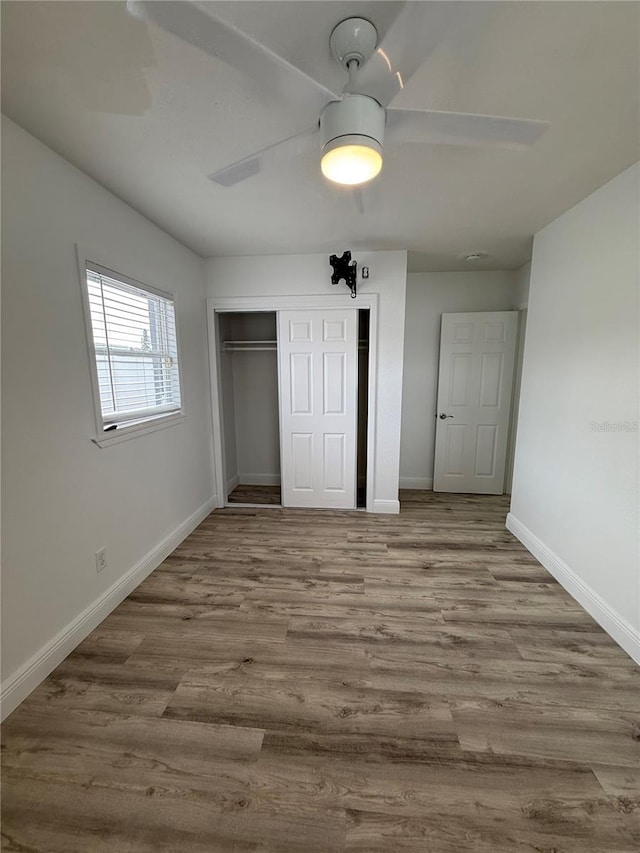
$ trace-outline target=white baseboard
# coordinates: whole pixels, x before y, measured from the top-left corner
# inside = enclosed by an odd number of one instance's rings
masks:
[[[622,648],[627,652],[634,661],[640,664],[640,632],[611,607],[600,595],[589,586],[557,555],[511,513],[507,515],[506,527],[539,561],[551,574]]]
[[[401,477],[399,481],[399,488],[402,489],[429,490],[433,490],[433,478],[415,478]]]
[[[400,513],[400,502],[397,500],[383,500],[377,499],[373,501],[373,513],[396,514]]]
[[[226,487],[227,491],[227,496],[235,489],[238,484],[239,486],[240,480],[238,474],[236,474],[227,481]]]
[[[14,674],[2,682],[0,694],[1,719],[5,719],[71,652],[93,630],[202,522],[217,505],[217,498],[215,495],[197,510],[174,531],[157,545],[131,569],[52,639],[40,649]]]
[[[280,485],[281,479],[279,474],[265,474],[241,473],[239,476],[239,483],[242,485]]]

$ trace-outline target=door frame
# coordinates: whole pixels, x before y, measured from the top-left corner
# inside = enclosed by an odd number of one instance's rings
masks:
[[[216,486],[215,503],[216,507],[224,507],[226,493],[223,438],[224,434],[221,386],[221,372],[218,315],[223,313],[240,312],[254,313],[284,310],[316,310],[336,308],[345,308],[345,296],[327,295],[221,297],[207,298],[207,325],[213,437],[214,477]],[[374,512],[376,409],[377,377],[378,294],[360,294],[353,300],[348,299],[347,304],[355,310],[368,309],[370,314],[368,376],[366,512]]]

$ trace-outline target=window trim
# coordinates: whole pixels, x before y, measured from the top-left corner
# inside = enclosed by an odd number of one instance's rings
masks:
[[[92,391],[95,433],[90,439],[93,443],[102,448],[175,425],[183,421],[186,416],[185,397],[176,295],[147,284],[133,276],[117,271],[116,265],[100,252],[89,251],[76,244],[76,248],[85,331],[85,336]],[[173,301],[175,322],[176,344],[178,355],[178,371],[180,390],[181,406],[179,410],[166,413],[159,413],[105,432],[99,388],[98,376],[87,284],[87,269],[98,273],[102,273],[132,286]]]

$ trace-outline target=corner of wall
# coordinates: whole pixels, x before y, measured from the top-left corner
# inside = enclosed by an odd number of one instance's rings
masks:
[[[603,598],[580,578],[578,574],[511,513],[507,515],[506,527],[592,617],[629,655],[640,666],[640,631],[624,619],[621,615],[611,608]]]
[[[514,304],[514,309],[520,311],[526,309],[528,305],[529,291],[532,265],[530,260],[514,272],[514,283],[515,287]]]

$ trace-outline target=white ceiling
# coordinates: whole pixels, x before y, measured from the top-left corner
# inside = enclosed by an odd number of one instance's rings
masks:
[[[639,3],[630,2],[470,2],[463,24],[438,46],[392,104],[397,107],[436,109],[549,120],[552,126],[533,148],[522,151],[494,148],[409,145],[386,146],[383,174],[365,190],[366,213],[360,215],[350,194],[326,183],[319,172],[319,157],[307,154],[226,189],[211,182],[205,176],[308,125],[309,115],[284,103],[278,92],[152,25],[128,16],[123,2],[2,2],[2,109],[8,116],[202,256],[340,251],[344,249],[409,249],[410,270],[452,270],[469,268],[460,257],[471,251],[487,251],[490,256],[473,268],[516,268],[530,257],[532,234],[639,158]],[[331,88],[342,89],[342,73],[330,56],[327,38],[335,24],[353,13],[371,19],[383,36],[401,7],[397,2],[265,2],[213,3],[219,13]]]

